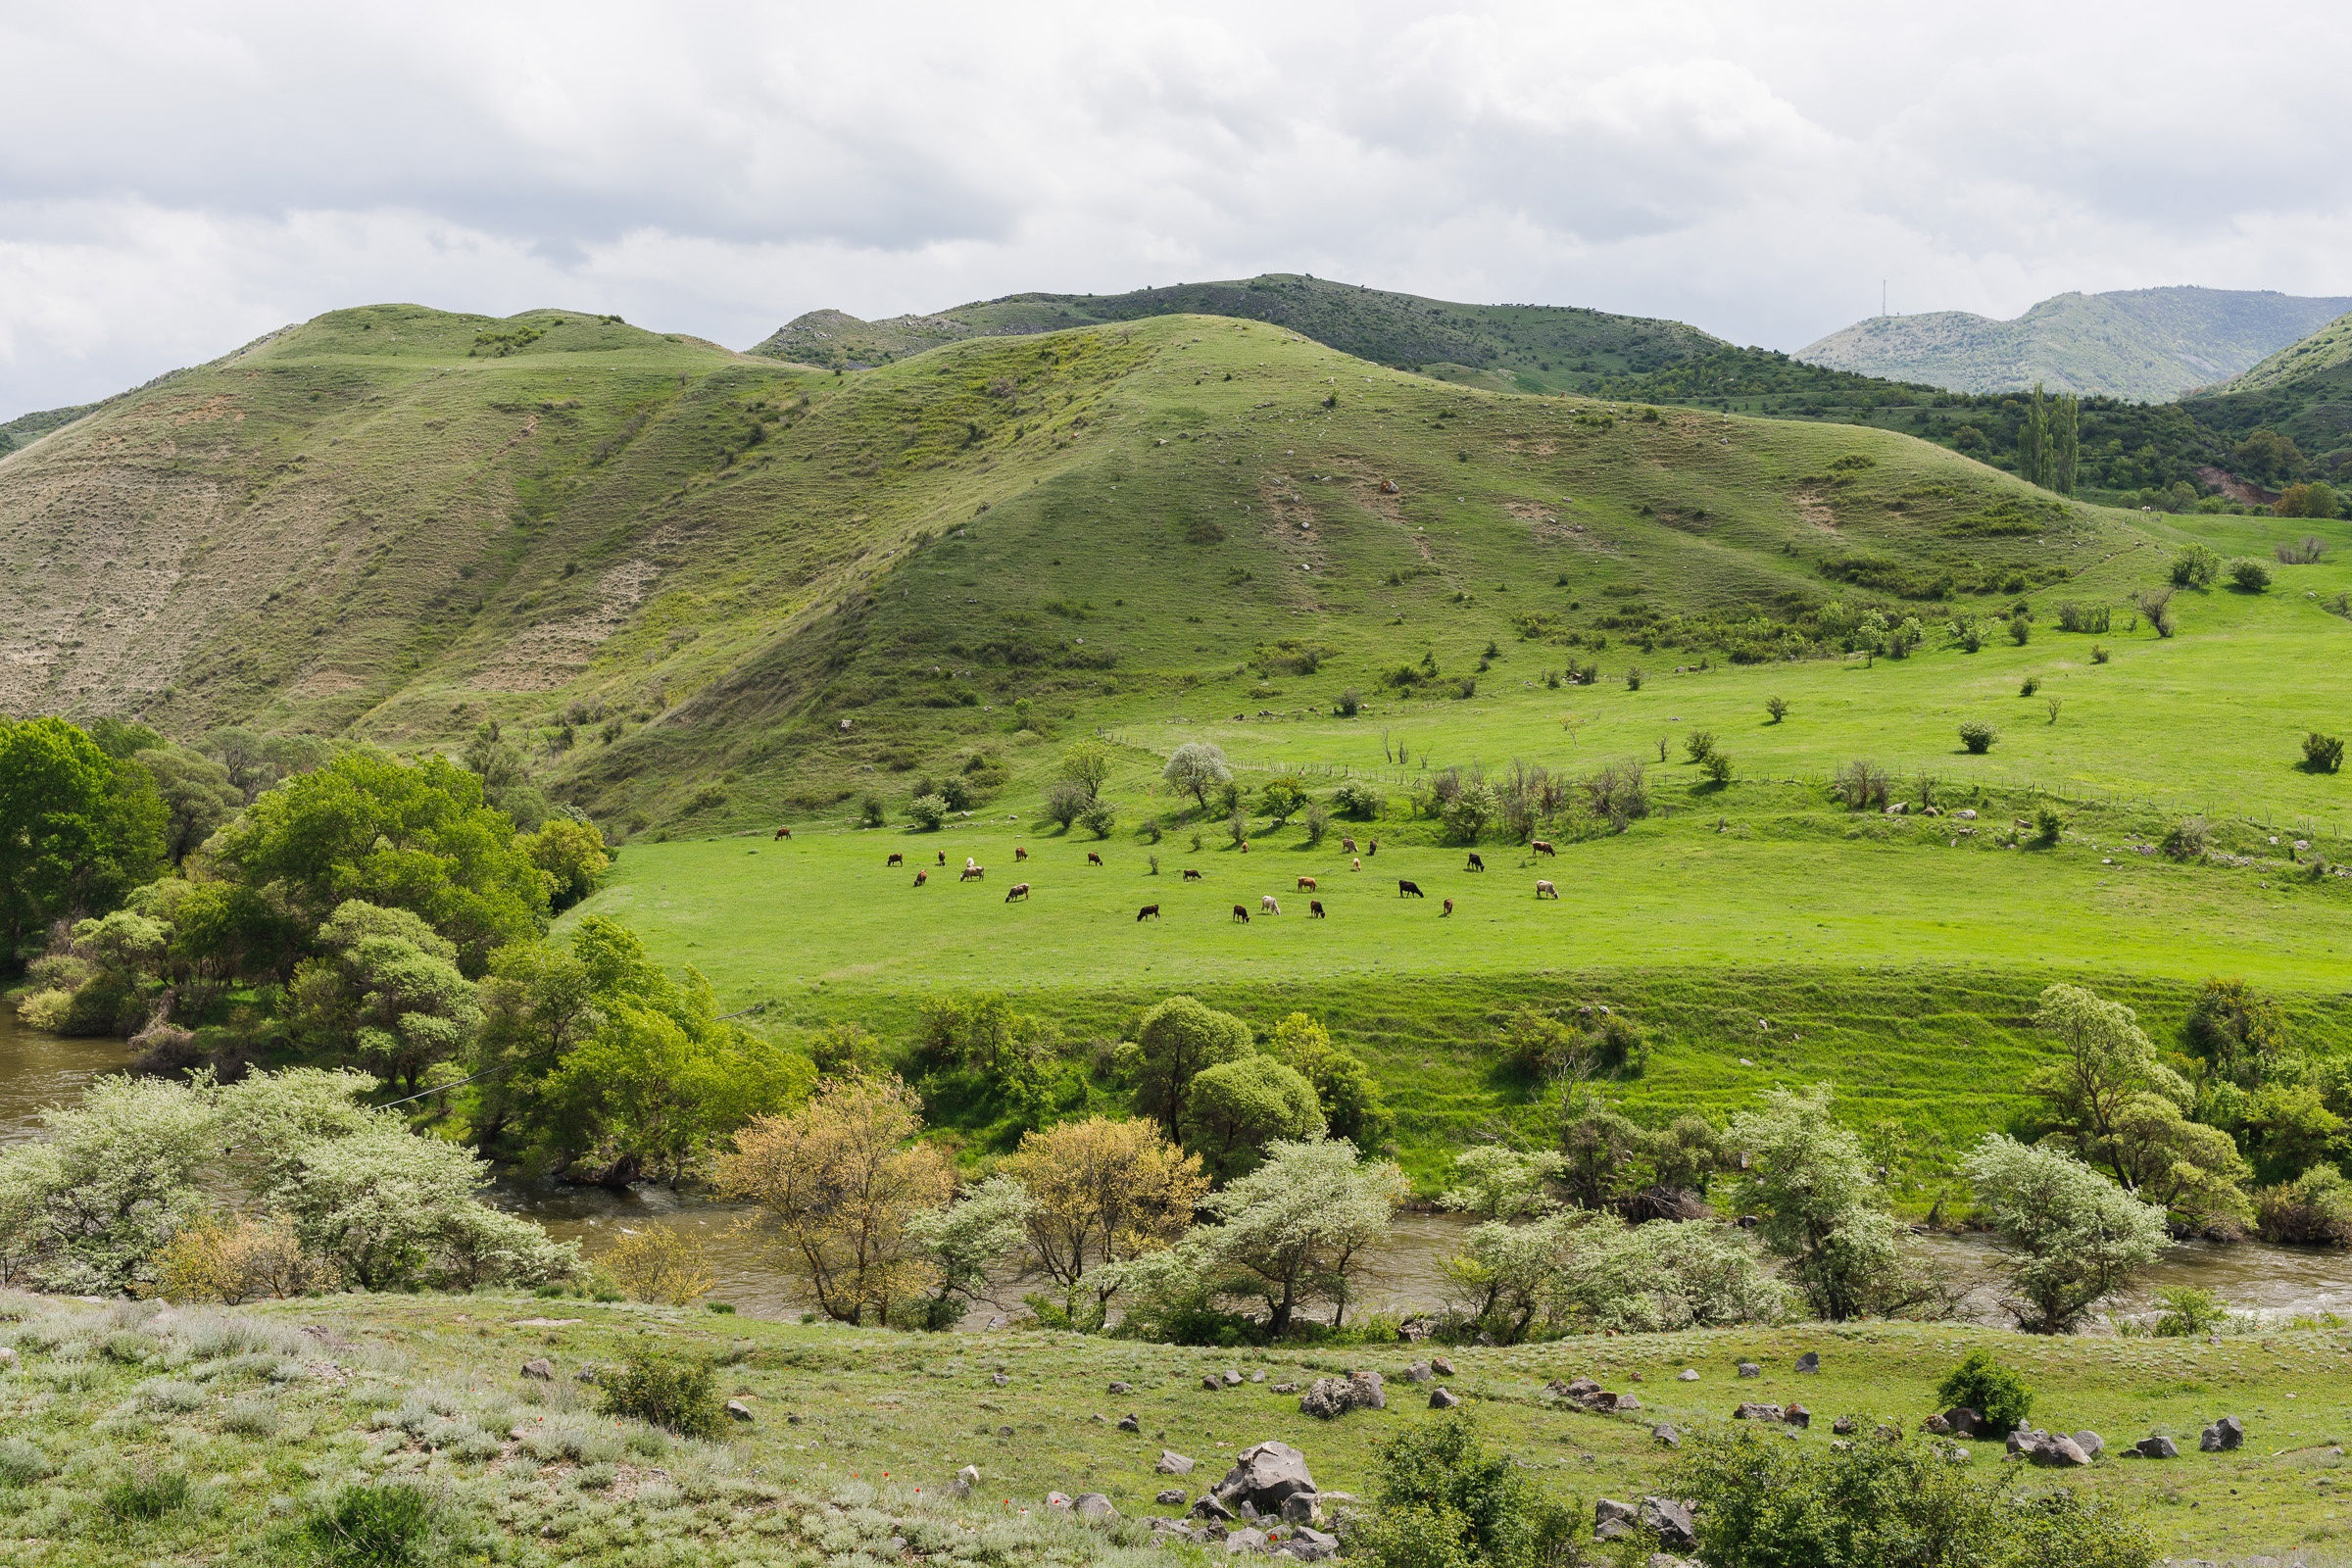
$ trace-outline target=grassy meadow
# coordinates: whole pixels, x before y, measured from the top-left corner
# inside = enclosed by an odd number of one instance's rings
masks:
[[[1418,1353],[1406,1347],[1321,1351],[1189,1349],[1038,1332],[926,1336],[746,1320],[676,1309],[484,1295],[467,1298],[340,1297],[217,1312],[16,1301],[0,1333],[22,1359],[0,1382],[11,1474],[0,1486],[0,1555],[26,1564],[319,1561],[304,1523],[348,1484],[411,1479],[434,1498],[438,1538],[470,1561],[599,1564],[848,1562],[892,1535],[968,1562],[1118,1560],[1170,1479],[1153,1469],[1163,1446],[1195,1459],[1194,1495],[1246,1445],[1276,1438],[1299,1446],[1324,1492],[1369,1493],[1380,1441],[1430,1416],[1422,1392],[1398,1376]],[[2034,1389],[2036,1425],[2101,1433],[2108,1454],[2086,1471],[2021,1484],[2085,1487],[2134,1503],[2163,1546],[2180,1557],[2231,1557],[2290,1550],[2311,1563],[2342,1561],[2352,1334],[2314,1328],[2208,1342],[2040,1340],[1945,1325],[1867,1324],[1574,1340],[1507,1349],[1453,1348],[1450,1387],[1494,1440],[1562,1498],[1637,1497],[1659,1487],[1670,1455],[1649,1434],[1658,1421],[1686,1431],[1726,1422],[1736,1401],[1802,1402],[1815,1422],[1791,1441],[1824,1446],[1835,1415],[1915,1422],[1936,1407],[1934,1385],[1970,1348],[1986,1344]],[[719,1392],[755,1412],[716,1442],[685,1442],[597,1412],[598,1390],[576,1374],[613,1365],[648,1338],[719,1360]],[[1359,1366],[1389,1378],[1390,1406],[1316,1423],[1274,1387]],[[1597,1415],[1553,1403],[1543,1386],[1581,1375],[1641,1397],[1639,1414]],[[1045,1494],[1105,1493],[1123,1521],[1102,1530],[1047,1516]],[[2197,1431],[2226,1413],[2246,1424],[2242,1450],[2199,1453]],[[2150,1432],[2175,1436],[2184,1452],[2169,1462],[2116,1456]],[[1201,1376],[1230,1367],[1265,1381],[1209,1394]],[[942,1496],[963,1464],[982,1474],[969,1500]],[[1973,1443],[1972,1463],[1999,1464],[1999,1444]],[[149,1518],[122,1506],[140,1494],[165,1501]],[[1804,1350],[1820,1352],[1819,1376],[1790,1370]],[[551,1382],[520,1375],[539,1356],[553,1362]],[[1749,1358],[1766,1370],[1752,1381],[1734,1374]]]

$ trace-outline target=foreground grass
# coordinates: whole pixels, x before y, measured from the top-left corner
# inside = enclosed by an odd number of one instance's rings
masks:
[[[316,1505],[354,1482],[417,1481],[431,1492],[446,1556],[521,1563],[845,1562],[897,1535],[918,1555],[991,1564],[1123,1559],[1167,1479],[1152,1468],[1163,1446],[1195,1458],[1194,1494],[1246,1445],[1275,1437],[1300,1446],[1325,1491],[1370,1492],[1377,1443],[1428,1415],[1419,1390],[1395,1378],[1416,1354],[1404,1346],[1335,1352],[1205,1351],[1033,1332],[930,1337],[744,1320],[674,1309],[488,1297],[329,1298],[220,1313],[17,1299],[0,1330],[23,1363],[0,1378],[0,1428],[37,1452],[48,1477],[0,1485],[0,1556],[17,1563],[316,1561],[300,1525]],[[2334,1562],[2345,1531],[2343,1436],[2352,1430],[2352,1331],[2305,1331],[2215,1342],[2040,1340],[1947,1325],[1873,1324],[1714,1332],[1450,1351],[1459,1373],[1446,1381],[1506,1449],[1562,1496],[1637,1495],[1657,1485],[1667,1456],[1649,1431],[1660,1420],[1686,1430],[1725,1420],[1738,1400],[1802,1401],[1818,1419],[1792,1442],[1823,1445],[1838,1412],[1914,1422],[1934,1407],[1934,1383],[1974,1345],[1989,1345],[2034,1388],[2036,1425],[2100,1431],[2113,1452],[2154,1431],[2181,1441],[2179,1461],[2104,1458],[2086,1472],[2029,1483],[2089,1487],[2134,1505],[2173,1553],[2216,1558],[2293,1548]],[[720,1390],[756,1412],[719,1443],[683,1443],[593,1413],[596,1390],[574,1378],[647,1343],[721,1360]],[[1353,1366],[1391,1374],[1391,1407],[1317,1424],[1271,1386]],[[151,1521],[110,1518],[101,1499],[122,1479],[185,1476],[188,1500]],[[1642,1396],[1640,1415],[1595,1416],[1546,1400],[1544,1384],[1581,1374]],[[1125,1522],[1102,1531],[1044,1516],[1047,1491],[1106,1493]],[[2225,1412],[2246,1422],[2247,1446],[2232,1455],[2198,1454],[2196,1432]],[[967,1462],[983,1475],[969,1502],[942,1508],[942,1490]],[[1211,1395],[1200,1376],[1230,1366],[1267,1380]],[[551,1359],[553,1381],[522,1378],[523,1361]],[[1789,1370],[1806,1349],[1821,1352],[1819,1377]],[[1997,1445],[1977,1444],[1974,1463],[2000,1463]],[[1735,1377],[1741,1358],[1767,1369],[1756,1381]]]

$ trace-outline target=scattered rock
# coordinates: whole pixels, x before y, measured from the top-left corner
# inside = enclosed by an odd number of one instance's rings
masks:
[[[1214,1373],[1202,1375],[1201,1386],[1205,1391],[1220,1392],[1224,1386],[1222,1379]]]
[[[1455,1365],[1447,1357],[1441,1355],[1432,1357],[1430,1364],[1433,1370],[1439,1375],[1448,1377],[1456,1375]]]
[[[1737,1364],[1737,1375],[1741,1378],[1753,1378],[1761,1375],[1761,1367],[1756,1363],[1743,1361]]]
[[[1442,1385],[1433,1390],[1429,1398],[1430,1407],[1439,1409],[1455,1407],[1461,1402],[1459,1397]]]
[[[1669,1448],[1680,1448],[1680,1435],[1676,1428],[1668,1423],[1659,1423],[1651,1428],[1651,1436],[1662,1446]]]
[[[1638,1528],[1638,1514],[1634,1505],[1615,1499],[1602,1497],[1596,1499],[1594,1505],[1594,1536],[1596,1540],[1609,1541],[1635,1533]]]
[[[1798,1374],[1818,1374],[1820,1367],[1820,1357],[1818,1351],[1807,1351],[1798,1357],[1793,1370]]]
[[[2073,1442],[2091,1459],[2097,1459],[2104,1450],[2103,1439],[2095,1431],[2083,1430],[2073,1433]]]
[[[1802,1404],[1790,1403],[1783,1409],[1782,1418],[1784,1424],[1802,1429],[1809,1429],[1810,1413]]]
[[[725,1413],[733,1420],[740,1423],[751,1423],[754,1419],[754,1414],[750,1407],[739,1399],[729,1399],[724,1405]]]
[[[1355,1408],[1385,1408],[1386,1398],[1380,1375],[1372,1372],[1357,1372],[1345,1379],[1327,1377],[1318,1379],[1298,1397],[1301,1412],[1323,1419],[1333,1419]]]
[[[1237,1369],[1229,1369],[1222,1375],[1224,1384],[1229,1387],[1238,1387],[1245,1381],[1242,1373]]]
[[[2200,1448],[2204,1451],[2230,1451],[2241,1447],[2244,1434],[2242,1424],[2235,1416],[2224,1416],[2220,1420],[2204,1429],[2200,1437]]]
[[[1158,1473],[1169,1475],[1184,1476],[1191,1474],[1195,1466],[1194,1459],[1163,1447],[1155,1467]]]
[[[1262,1552],[1269,1549],[1269,1540],[1265,1533],[1253,1527],[1232,1532],[1226,1538],[1225,1544],[1228,1554],[1244,1552]]]
[[[2033,1464],[2047,1467],[2078,1467],[2090,1465],[2091,1457],[2068,1436],[2043,1434],[2025,1451]]]
[[[1632,1383],[1640,1383],[1643,1381],[1643,1375],[1638,1371],[1632,1371],[1628,1373],[1628,1381]]]
[[[1743,1402],[1738,1405],[1732,1419],[1769,1422],[1777,1425],[1783,1420],[1783,1407],[1777,1404],[1750,1402]]]
[[[1987,1437],[1993,1435],[1984,1417],[1972,1407],[1956,1406],[1944,1412],[1942,1417],[1950,1434],[1967,1438]]]
[[[2180,1450],[2174,1439],[2165,1436],[2154,1435],[2140,1441],[2131,1451],[2143,1458],[2158,1459],[2178,1458]]]
[[[1007,1386],[1010,1380],[1008,1376],[1002,1372],[992,1373],[991,1382],[995,1387],[1001,1388]]]
[[[1614,1396],[1614,1409],[1618,1412],[1640,1411],[1642,1407],[1640,1399],[1630,1393]]]
[[[1834,1420],[1832,1427],[1833,1432],[1839,1435],[1849,1435],[1856,1430],[1856,1421],[1851,1415],[1840,1415]]]
[[[1922,1422],[1922,1430],[1933,1435],[1940,1436],[1949,1435],[1952,1429],[1948,1419],[1940,1414],[1932,1414]]]
[[[1687,1368],[1677,1374],[1677,1381],[1686,1382],[1699,1381],[1699,1375],[1695,1369]]]
[[[957,1470],[954,1485],[957,1496],[968,1496],[981,1479],[979,1471],[976,1466],[967,1465]]]
[[[1139,1417],[1131,1413],[1121,1418],[1117,1424],[1119,1430],[1132,1433],[1140,1433],[1141,1429]]]
[[[1285,1500],[1298,1494],[1314,1494],[1317,1490],[1301,1451],[1286,1444],[1269,1441],[1252,1446],[1239,1453],[1234,1466],[1212,1491],[1230,1503],[1245,1504],[1260,1514],[1278,1514]]]
[[[1339,1552],[1340,1543],[1338,1537],[1302,1525],[1295,1531],[1287,1544],[1288,1549],[1296,1556],[1304,1561],[1319,1561],[1334,1557]]]
[[[1271,1392],[1284,1395],[1297,1394],[1298,1386],[1294,1381],[1271,1385]]]
[[[1250,1375],[1250,1382],[1254,1383],[1265,1383],[1267,1374],[1261,1370],[1254,1370]]]
[[[1188,1494],[1183,1489],[1166,1489],[1155,1494],[1155,1501],[1161,1505],[1180,1505],[1186,1502]]]
[[[1238,1516],[1211,1491],[1202,1494],[1193,1505],[1190,1511],[1192,1516],[1207,1521],[1222,1523],[1232,1523]]]
[[[526,1378],[543,1381],[552,1381],[555,1375],[554,1366],[549,1359],[542,1357],[527,1361],[522,1365],[520,1375]]]
[[[1435,1375],[1430,1364],[1426,1362],[1415,1362],[1405,1368],[1401,1375],[1404,1380],[1417,1384],[1428,1384]]]
[[[1280,1516],[1286,1523],[1303,1525],[1313,1523],[1319,1510],[1317,1494],[1311,1492],[1294,1493],[1280,1503]]]
[[[1677,1500],[1653,1495],[1644,1498],[1639,1511],[1639,1522],[1655,1534],[1663,1546],[1679,1551],[1692,1549],[1696,1544],[1689,1505]]]
[[[1116,1520],[1120,1515],[1105,1494],[1099,1493],[1089,1493],[1078,1495],[1072,1507],[1079,1516],[1095,1521]]]
[[[1049,1493],[1045,1499],[1045,1505],[1048,1509],[1065,1511],[1070,1510],[1074,1502],[1067,1494],[1054,1491]]]
[[[1122,1381],[1115,1381],[1108,1384],[1107,1393],[1114,1396],[1124,1396],[1132,1393],[1132,1387],[1129,1383]]]
[[[1978,812],[1973,808],[1960,808],[1955,814],[1958,819],[1970,821],[1978,820]]]
[[[997,1430],[1000,1437],[1009,1439],[1015,1435],[1015,1429],[1010,1425],[1002,1425]]]

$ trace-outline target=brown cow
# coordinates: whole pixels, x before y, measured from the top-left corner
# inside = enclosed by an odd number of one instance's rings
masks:
[[[1016,862],[1025,861],[1028,857],[1028,852],[1025,847],[1015,846],[1014,855]]]
[[[1008,890],[1004,902],[1009,903],[1017,900],[1026,900],[1030,893],[1030,885],[1025,882],[1015,884]]]
[[[1309,910],[1311,918],[1325,918],[1325,909],[1318,900],[1310,900]]]
[[[1297,891],[1317,891],[1317,882],[1315,878],[1310,876],[1298,876],[1297,880]]]
[[[1341,843],[1344,852],[1352,856],[1358,853],[1358,846],[1351,836],[1343,836]]]
[[[1557,901],[1560,897],[1552,881],[1540,879],[1536,883],[1536,896],[1539,901],[1547,896]]]
[[[904,865],[904,856],[900,853],[893,853],[888,856],[886,862],[886,868]]]
[[[1351,871],[1360,871],[1361,867],[1361,862],[1360,858],[1352,858],[1350,867]]]
[[[1246,854],[1250,852],[1250,845],[1246,840],[1238,844],[1238,849],[1240,853]]]
[[[1547,841],[1532,841],[1531,850],[1533,854],[1549,857],[1556,857],[1556,852],[1553,845]]]
[[[1409,897],[1421,898],[1426,896],[1414,881],[1399,879],[1398,883],[1399,897]]]
[[[967,864],[959,874],[959,882],[980,879],[984,879],[985,868],[974,864]]]
[[[1249,923],[1250,918],[1250,913],[1246,906],[1240,904],[1232,906],[1232,918],[1242,923]]]
[[[1473,850],[1468,855],[1465,870],[1483,872],[1485,868],[1482,858]]]
[[[1156,904],[1142,906],[1136,918],[1139,923],[1148,918],[1154,920],[1158,919],[1160,914],[1160,906]]]
[[[793,836],[790,827],[778,827],[771,838],[771,842],[788,840]]]
[[[947,857],[945,851],[942,850],[937,853],[937,864],[943,868],[947,863]]]
[[[1203,874],[1200,870],[1192,868],[1185,868],[1182,872],[1182,880],[1190,882],[1203,880]]]
[[[918,888],[926,885],[928,874],[927,869],[918,869],[913,885]]]
[[[1378,847],[1377,840],[1369,840],[1364,853],[1367,857],[1376,856]]]
[[[1101,855],[1095,852],[1089,852],[1087,857],[1088,864],[1099,867],[1103,864]]]
[[[1448,898],[1444,901],[1442,917],[1449,916],[1454,910],[1454,905],[1452,900]]]

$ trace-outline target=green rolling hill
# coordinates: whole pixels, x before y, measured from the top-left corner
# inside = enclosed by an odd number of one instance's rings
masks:
[[[2307,298],[2270,292],[2172,287],[2096,294],[2065,293],[2039,303],[2015,319],[2003,321],[1962,312],[1869,318],[1799,350],[1797,359],[1831,368],[1968,392],[2004,392],[2043,384],[2050,389],[2154,403],[2226,381],[2352,309],[2352,298]]]
[[[2207,395],[2182,400],[2184,408],[2200,422],[2231,436],[2241,436],[2268,426],[2292,440],[2309,459],[2318,460],[2323,470],[2340,484],[2352,473],[2352,315],[2346,315],[2274,355]]]

